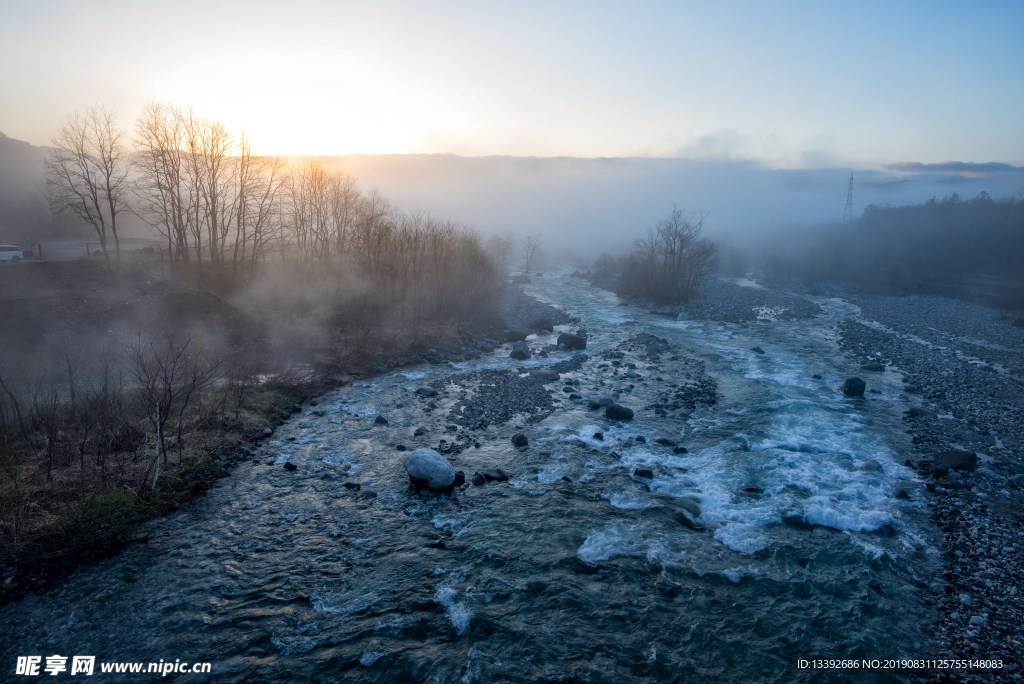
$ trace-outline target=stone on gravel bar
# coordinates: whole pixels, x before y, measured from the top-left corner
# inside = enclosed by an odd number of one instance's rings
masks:
[[[527,338],[529,333],[525,331],[513,329],[506,332],[505,339],[506,337],[506,342],[516,342],[525,341]]]
[[[389,422],[386,417],[382,416],[383,415],[378,415],[375,419],[375,424],[380,425],[387,425],[390,423]]]
[[[848,397],[862,397],[866,388],[866,384],[862,379],[855,377],[846,380],[839,390]]]
[[[612,403],[606,407],[605,413],[606,417],[617,420],[630,420],[634,418],[634,413],[632,409]]]
[[[530,376],[538,379],[544,382],[556,381],[560,379],[560,374],[550,369],[535,369],[530,372]]]
[[[487,479],[480,473],[478,472],[474,474],[472,480],[472,484],[476,486],[481,486],[487,483]]]
[[[865,364],[861,366],[861,369],[866,371],[873,372],[884,372],[886,369],[884,365],[878,362],[870,362],[872,363]]]
[[[933,462],[929,470],[935,474],[941,474],[952,470],[972,472],[977,470],[978,458],[975,452],[967,451],[948,451],[938,453],[933,456]]]
[[[426,448],[413,451],[406,456],[404,464],[411,481],[415,484],[421,484],[433,490],[442,490],[451,486],[455,479],[455,470],[449,462],[435,450]]]
[[[435,397],[439,393],[435,389],[427,387],[420,387],[415,392],[419,395],[425,397]]]
[[[516,360],[525,360],[531,358],[532,354],[526,342],[522,341],[518,341],[513,343],[512,351],[510,352],[509,357]]]
[[[933,418],[937,417],[937,413],[931,410],[919,407],[911,407],[906,414],[910,417],[914,417]]]
[[[529,324],[529,327],[536,329],[545,330],[549,332],[553,332],[553,327],[554,327],[552,319],[548,317],[542,317],[536,319]]]
[[[586,339],[577,335],[574,335],[570,333],[561,333],[558,337],[556,343],[559,345],[563,345],[568,349],[577,349],[582,350],[586,348]]]
[[[428,431],[424,427],[420,426],[422,427],[417,427],[415,431],[414,432],[414,437],[418,437],[426,435]]]
[[[523,447],[528,446],[529,442],[527,437],[522,433],[516,433],[511,439],[512,444],[517,447]]]

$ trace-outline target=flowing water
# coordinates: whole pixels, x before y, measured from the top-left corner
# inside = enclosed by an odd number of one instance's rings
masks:
[[[632,378],[594,357],[568,376],[586,399],[620,389],[620,402],[637,410],[637,420],[616,424],[578,402],[566,401],[548,418],[471,431],[480,444],[451,457],[459,471],[505,468],[512,480],[435,496],[411,491],[396,445],[425,446],[456,442],[441,415],[426,415],[413,390],[431,381],[474,369],[550,365],[568,353],[513,364],[503,351],[452,367],[414,367],[325,395],[276,432],[259,462],[245,465],[202,499],[149,526],[149,541],[70,576],[63,585],[0,610],[8,665],[20,654],[91,654],[103,661],[210,661],[217,681],[495,682],[500,681],[705,681],[772,682],[900,679],[904,674],[850,671],[834,674],[797,669],[797,659],[922,657],[930,653],[927,584],[937,570],[936,539],[913,472],[901,465],[911,445],[901,429],[898,373],[871,374],[868,400],[849,400],[835,390],[854,371],[833,340],[834,324],[857,309],[839,300],[818,300],[824,313],[811,320],[775,322],[769,310],[752,326],[673,320],[617,306],[614,295],[561,275],[536,279],[527,291],[580,317],[589,334],[587,354],[597,355],[642,332],[665,338],[701,363],[718,384],[718,402],[660,416],[645,409],[674,373],[672,361],[626,355],[640,377]],[[445,411],[468,387],[451,386],[437,400]],[[508,439],[518,425],[530,438],[530,447],[516,451]],[[688,447],[683,454],[651,442],[661,435]],[[859,470],[868,457],[882,464],[883,473]],[[633,477],[636,467],[651,468],[654,478]],[[373,425],[378,412],[389,416],[389,427]],[[426,437],[411,437],[418,425],[432,427]],[[622,440],[644,434],[648,443]],[[209,678],[188,673],[182,682]],[[361,482],[360,493],[342,486]]]

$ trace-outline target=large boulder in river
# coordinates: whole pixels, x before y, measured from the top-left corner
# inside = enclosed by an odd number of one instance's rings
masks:
[[[839,390],[848,397],[863,397],[866,388],[866,384],[862,379],[855,377],[846,380]]]
[[[510,358],[518,360],[525,360],[531,358],[531,352],[526,342],[521,341],[513,343],[512,350],[509,355]]]
[[[507,331],[505,336],[506,342],[510,342],[525,341],[527,338],[529,333],[525,331],[516,329],[512,329]]]
[[[935,454],[933,458],[933,462],[930,469],[933,474],[943,474],[951,470],[974,472],[977,468],[978,458],[975,452],[967,451],[948,451]]]
[[[605,414],[607,418],[618,420],[631,420],[634,416],[633,410],[617,404],[612,403],[606,407]]]
[[[405,468],[413,484],[423,486],[435,490],[442,490],[451,486],[455,480],[455,470],[449,462],[435,450],[423,448],[412,451],[406,457],[404,462]]]
[[[586,339],[580,336],[569,333],[561,333],[557,339],[557,345],[563,345],[568,349],[577,349],[581,350],[586,348]]]

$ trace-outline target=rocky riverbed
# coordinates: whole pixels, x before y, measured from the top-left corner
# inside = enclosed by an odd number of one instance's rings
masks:
[[[1014,681],[1018,643],[1014,624],[1017,521],[1007,462],[1017,462],[1002,423],[980,424],[985,401],[974,401],[956,430],[945,430],[955,408],[932,403],[949,368],[924,366],[903,383],[894,327],[911,319],[896,309],[887,324],[867,300],[810,299],[732,282],[706,318],[681,319],[620,305],[614,295],[560,274],[533,278],[507,321],[518,340],[491,339],[324,394],[303,404],[209,495],[148,526],[146,542],[75,574],[59,585],[0,609],[5,663],[28,654],[94,654],[102,661],[176,659],[212,662],[218,681],[614,681],[875,682],[878,671],[799,669],[800,658],[920,658],[947,654],[1004,657],[1007,669],[984,677]],[[435,492],[411,482],[405,458],[417,449],[431,449],[451,465],[452,485]],[[927,470],[932,452],[969,446],[982,455],[977,470],[936,480]],[[1009,378],[1013,339],[1006,338],[999,368],[962,371]],[[847,398],[837,389],[855,373],[867,380],[866,398]],[[936,672],[884,672],[886,681],[923,681]],[[785,305],[800,315],[758,314]],[[1000,476],[1007,495],[985,487]]]
[[[1024,603],[1021,596],[1024,495],[1024,390],[1024,330],[984,307],[937,297],[853,297],[860,311],[839,324],[842,348],[854,361],[874,370],[861,371],[869,386],[883,374],[896,374],[904,385],[905,425],[916,447],[907,456],[925,482],[928,505],[944,536],[943,551],[947,566],[933,584],[933,601],[941,616],[936,635],[938,651],[946,657],[962,659],[998,658],[1008,665],[1003,673],[962,673],[963,681],[1020,681],[1019,667],[1024,657]],[[963,471],[935,472],[933,454],[950,451],[975,452],[978,458]]]

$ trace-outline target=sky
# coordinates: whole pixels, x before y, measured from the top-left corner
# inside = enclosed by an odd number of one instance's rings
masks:
[[[886,170],[895,175],[926,173],[945,162],[1024,165],[1024,2],[991,2],[544,2],[246,1],[133,2],[46,0],[31,2],[0,1],[0,132],[37,145],[46,144],[62,121],[76,109],[100,102],[113,108],[127,127],[145,103],[156,99],[186,105],[251,136],[258,151],[269,154],[444,153],[472,156],[672,157],[753,162],[774,169],[843,168]]]

